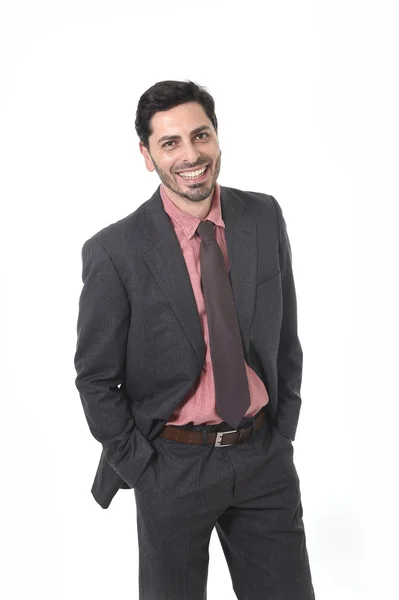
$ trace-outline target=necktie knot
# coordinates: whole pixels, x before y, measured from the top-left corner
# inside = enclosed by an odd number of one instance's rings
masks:
[[[201,221],[196,230],[201,237],[204,241],[208,241],[214,239],[215,239],[214,227],[214,223],[212,221],[208,220],[203,220],[205,221]]]

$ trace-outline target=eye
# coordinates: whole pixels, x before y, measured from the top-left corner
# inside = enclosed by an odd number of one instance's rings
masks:
[[[209,137],[209,134],[205,132],[202,132],[197,135],[203,135],[207,137]]]
[[[168,141],[163,144],[162,143],[162,147],[172,147],[170,146],[166,146],[169,144],[173,144],[174,142],[175,141],[172,140]]]

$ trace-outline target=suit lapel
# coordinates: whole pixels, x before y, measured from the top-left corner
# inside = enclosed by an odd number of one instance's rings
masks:
[[[172,308],[191,344],[201,368],[205,360],[206,349],[193,290],[185,261],[176,235],[169,217],[164,210],[159,188],[146,204],[146,211],[143,217],[141,234],[154,245],[142,255],[148,267]],[[244,202],[235,191],[220,186],[222,215],[225,225],[225,233],[230,269],[230,278],[246,357],[249,350],[249,335],[255,302],[257,253],[256,226]]]

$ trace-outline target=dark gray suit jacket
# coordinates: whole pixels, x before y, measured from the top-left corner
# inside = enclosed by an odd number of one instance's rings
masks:
[[[159,186],[154,195],[126,217],[100,230],[85,242],[82,249],[83,287],[79,300],[78,337],[74,362],[77,374],[75,381],[91,433],[102,445],[102,452],[91,491],[99,505],[107,509],[119,488],[134,488],[154,452],[152,441],[160,432],[176,407],[180,405],[200,375],[204,363],[206,350],[195,299],[185,261],[169,217],[163,207]],[[222,211],[230,268],[230,276],[237,312],[246,362],[264,382],[270,398],[266,411],[271,422],[285,436],[294,441],[301,406],[302,350],[297,334],[297,309],[289,239],[282,211],[276,200],[269,195],[220,186]]]

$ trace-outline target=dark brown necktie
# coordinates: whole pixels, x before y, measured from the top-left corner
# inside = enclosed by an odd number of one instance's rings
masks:
[[[215,238],[213,222],[206,220],[201,222],[197,228],[197,232],[201,236],[200,255],[200,263],[202,286],[204,295],[209,331],[211,356],[215,382],[216,408],[218,415],[236,430],[250,405],[250,397],[241,338],[233,294],[226,266],[222,252]]]

